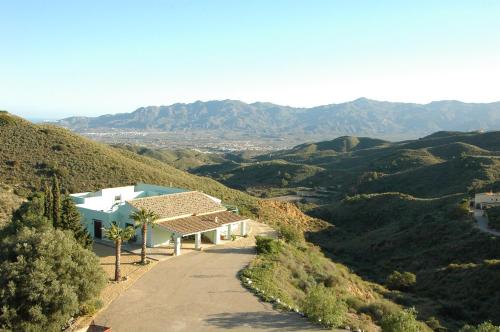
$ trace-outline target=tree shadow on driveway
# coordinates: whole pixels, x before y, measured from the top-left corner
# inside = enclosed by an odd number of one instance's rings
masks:
[[[238,329],[272,331],[325,331],[328,329],[324,329],[319,326],[314,326],[304,318],[292,313],[279,313],[262,311],[260,312],[224,313],[212,315],[204,321],[208,324],[220,329]]]

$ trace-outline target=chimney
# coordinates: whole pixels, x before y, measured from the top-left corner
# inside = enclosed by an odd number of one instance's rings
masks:
[[[215,219],[215,223],[218,223],[218,217],[216,215]]]

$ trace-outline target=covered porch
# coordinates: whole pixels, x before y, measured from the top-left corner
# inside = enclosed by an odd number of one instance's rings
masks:
[[[197,215],[170,220],[165,220],[157,222],[157,226],[164,228],[172,233],[173,255],[177,256],[181,254],[182,250],[186,249],[191,250],[202,250],[204,244],[219,244],[224,240],[232,240],[233,236],[246,236],[248,231],[247,226],[248,219],[230,212],[225,211],[203,215]]]

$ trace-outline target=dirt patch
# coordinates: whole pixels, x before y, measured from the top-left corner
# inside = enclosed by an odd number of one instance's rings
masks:
[[[101,266],[108,276],[110,280],[114,278],[115,262],[115,248],[101,244],[94,243],[93,248],[94,253],[99,257]],[[128,276],[138,272],[145,267],[139,264],[140,260],[140,256],[126,251],[122,251],[121,258],[121,270],[123,278]]]
[[[289,225],[293,225],[304,231],[318,231],[327,228],[329,224],[319,219],[313,218],[305,214],[293,204],[288,202],[273,200],[269,200],[261,200],[258,202],[259,206],[259,221],[272,225],[281,225],[285,224]]]

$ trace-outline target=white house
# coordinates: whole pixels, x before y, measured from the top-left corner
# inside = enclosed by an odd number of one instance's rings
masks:
[[[247,223],[248,219],[230,211],[222,204],[221,200],[197,191],[191,191],[183,189],[159,186],[141,183],[134,186],[129,186],[103,189],[96,192],[91,192],[72,194],[71,196],[82,215],[82,222],[93,237],[99,239],[103,239],[103,228],[110,227],[113,220],[121,227],[131,226],[135,223],[129,218],[130,214],[137,210],[143,209],[154,212],[159,217],[155,223],[155,227],[148,227],[147,247],[168,246],[173,240],[175,255],[180,254],[182,237],[195,235],[195,248],[200,249],[202,236],[213,243],[218,244],[222,237],[229,238],[236,232],[242,236],[247,235]],[[142,243],[140,228],[136,230],[136,235],[131,241]]]
[[[480,209],[484,209],[488,207],[493,206],[500,205],[500,193],[486,192],[488,193],[478,193],[475,195],[474,204],[475,207]]]

